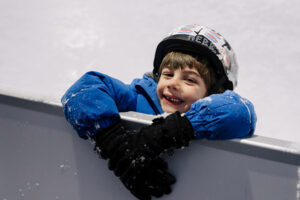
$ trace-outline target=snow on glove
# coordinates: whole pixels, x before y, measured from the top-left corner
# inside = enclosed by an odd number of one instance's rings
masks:
[[[174,176],[168,172],[168,165],[163,159],[156,157],[158,158],[151,159],[146,158],[148,162],[138,163],[126,169],[126,171],[120,179],[127,189],[135,196],[140,199],[146,200],[151,199],[151,196],[159,197],[163,195],[171,192],[171,187],[169,187],[177,181]],[[102,158],[106,159],[111,157],[117,148],[132,135],[137,133],[133,131],[126,131],[122,124],[119,122],[102,130],[96,134],[93,138],[95,142],[95,150],[100,154]]]
[[[178,111],[166,117],[165,119],[162,117],[154,119],[152,124],[148,126],[143,127],[136,133],[130,134],[114,153],[111,158],[109,162],[109,168],[113,170],[117,176],[122,176],[125,171],[132,167],[137,163],[141,164],[143,163],[151,163],[151,159],[157,158],[162,152],[167,150],[171,148],[180,148],[189,145],[189,141],[194,137],[193,132],[193,128],[189,121],[186,117],[182,117]]]
[[[228,90],[221,94],[214,94],[200,100],[199,100],[192,104],[190,110],[185,113],[185,117],[190,121],[193,127],[195,136],[198,139],[204,138],[211,139],[223,139],[242,138],[248,136],[250,136],[254,133],[257,119],[254,108],[253,104],[247,99],[243,98],[233,91]]]

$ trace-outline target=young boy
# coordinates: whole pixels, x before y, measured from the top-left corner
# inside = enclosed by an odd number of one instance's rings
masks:
[[[167,170],[167,164],[159,157],[166,149],[179,148],[188,145],[190,140],[203,138],[212,139],[223,139],[240,138],[252,135],[255,129],[256,117],[253,106],[250,102],[232,91],[237,83],[236,78],[238,68],[233,50],[223,37],[210,28],[197,25],[181,26],[173,32],[158,45],[155,56],[153,73],[146,75],[141,79],[136,79],[129,85],[125,84],[118,80],[98,72],[88,72],[71,87],[62,98],[63,107],[66,118],[82,138],[92,138],[96,142],[95,147],[104,158],[109,158],[109,166],[131,192],[139,199],[151,199],[151,195],[158,197],[171,192],[170,185],[175,182],[175,178]],[[165,118],[161,117],[154,119],[152,125],[144,127],[138,131],[126,131],[120,121],[119,112],[132,111],[155,115],[166,113],[171,113]]]

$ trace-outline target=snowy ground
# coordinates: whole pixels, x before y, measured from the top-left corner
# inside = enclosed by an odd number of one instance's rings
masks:
[[[235,50],[240,67],[237,92],[251,100],[255,105],[258,117],[258,121],[256,134],[281,139],[300,142],[300,123],[298,115],[300,111],[300,92],[299,87],[300,65],[300,39],[300,2],[296,0],[285,1],[281,0],[256,0],[240,1],[236,0],[220,1],[206,1],[192,0],[188,1],[170,0],[157,0],[147,1],[129,0],[125,1],[117,0],[108,1],[90,0],[48,0],[44,1],[32,0],[22,1],[18,0],[0,1],[0,93],[10,94],[43,101],[59,103],[61,97],[66,89],[86,71],[93,70],[104,72],[120,79],[128,83],[135,77],[141,77],[144,72],[151,71],[154,53],[157,44],[166,34],[179,25],[195,23],[210,26],[222,34],[228,40]]]

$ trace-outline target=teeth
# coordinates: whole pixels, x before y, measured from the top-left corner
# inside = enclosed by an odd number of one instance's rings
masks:
[[[166,96],[165,98],[170,101],[177,103],[180,103],[181,101],[182,100],[171,98]]]

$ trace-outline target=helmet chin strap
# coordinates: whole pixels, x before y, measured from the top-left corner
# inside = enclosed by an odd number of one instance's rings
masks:
[[[208,95],[214,94],[218,93],[218,91],[221,87],[226,81],[226,79],[223,75],[214,86],[208,91]]]

